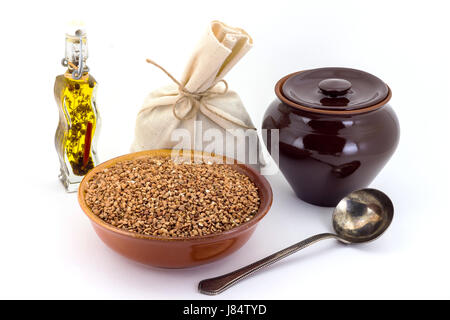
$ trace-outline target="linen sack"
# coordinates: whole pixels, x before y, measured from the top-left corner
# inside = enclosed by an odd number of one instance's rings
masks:
[[[146,60],[158,67],[172,79],[173,83],[150,93],[146,99],[136,118],[135,138],[131,148],[131,152],[154,149],[190,149],[211,152],[229,157],[251,165],[255,168],[259,168],[264,162],[260,152],[260,145],[257,132],[241,100],[236,92],[228,89],[228,84],[222,79],[240,59],[249,51],[253,44],[251,37],[242,29],[230,27],[219,21],[212,21],[206,33],[197,46],[187,65],[179,82],[163,68],[150,60]]]

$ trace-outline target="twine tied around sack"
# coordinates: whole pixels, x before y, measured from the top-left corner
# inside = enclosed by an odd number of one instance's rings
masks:
[[[200,106],[202,106],[210,112],[223,119],[246,129],[252,129],[256,130],[256,128],[247,126],[237,122],[224,116],[219,114],[210,108],[208,106],[203,100],[204,98],[209,97],[215,95],[225,95],[228,91],[228,86],[227,82],[223,79],[219,81],[213,86],[206,90],[202,92],[190,92],[175,78],[165,69],[161,66],[155,62],[149,59],[146,59],[147,62],[155,66],[164,72],[174,83],[178,85],[178,92],[180,96],[177,100],[173,103],[172,108],[173,115],[179,120],[187,120],[193,118],[197,113],[200,109]],[[178,105],[184,100],[189,100],[191,103],[191,109],[186,115],[182,117],[178,115],[176,110]],[[214,89],[218,83],[222,82],[225,86],[224,91],[214,91]]]

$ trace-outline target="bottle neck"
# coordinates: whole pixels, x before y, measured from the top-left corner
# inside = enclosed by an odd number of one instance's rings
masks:
[[[76,70],[72,68],[68,68],[64,74],[64,77],[71,80],[76,81],[87,81],[89,78],[89,70],[84,69],[84,71],[81,77],[77,79],[77,78],[76,74],[74,77],[74,72]]]
[[[66,58],[65,57],[62,64],[67,67],[66,74],[65,72],[66,77],[71,78],[74,80],[79,80],[88,76],[89,72],[89,68],[86,64],[86,60],[83,60],[82,64],[78,63],[76,64]]]
[[[62,64],[68,68],[66,73],[71,74],[74,80],[78,80],[85,76],[90,71],[86,63],[88,56],[87,38],[85,33],[80,30],[76,30],[75,35],[70,35],[66,34],[66,42],[65,57],[63,60]]]

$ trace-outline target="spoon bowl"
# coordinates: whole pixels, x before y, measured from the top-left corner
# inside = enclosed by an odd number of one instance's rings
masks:
[[[371,241],[377,238],[388,228],[392,221],[394,210],[391,200],[382,192],[375,189],[363,189],[351,193],[340,201],[334,210],[332,219],[333,223],[333,227],[337,235],[349,243],[361,243]]]

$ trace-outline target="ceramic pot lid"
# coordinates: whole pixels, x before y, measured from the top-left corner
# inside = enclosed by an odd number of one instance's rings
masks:
[[[361,109],[376,105],[386,99],[390,92],[388,86],[380,79],[366,72],[354,69],[346,68],[320,68],[300,72],[292,75],[284,83],[282,87],[282,93],[287,99],[296,104],[306,107],[323,110],[346,111]]]

